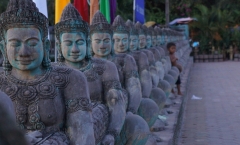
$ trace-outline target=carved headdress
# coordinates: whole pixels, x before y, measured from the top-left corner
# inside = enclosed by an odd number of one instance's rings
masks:
[[[155,26],[154,29],[154,33],[155,31],[156,35],[161,35],[161,32],[159,31],[161,31],[159,27]]]
[[[129,34],[129,30],[127,26],[125,25],[124,21],[120,15],[118,15],[114,20],[114,21],[112,25],[112,29],[114,33],[125,33]]]
[[[127,20],[125,24],[126,24],[126,25],[129,29],[130,35],[138,35],[138,32],[134,25],[132,21],[128,20]]]
[[[139,35],[146,35],[146,30],[145,30],[140,22],[137,22],[135,25],[136,30],[137,29]]]
[[[15,28],[28,25],[32,25],[37,26],[37,27],[40,31],[42,35],[42,39],[44,40],[47,38],[48,34],[48,22],[49,24],[47,17],[41,13],[39,11],[35,4],[32,0],[10,0],[7,7],[7,10],[1,14],[0,19],[0,33],[3,40],[5,40],[4,33],[6,33],[7,30],[11,28]]]
[[[106,32],[110,34],[111,36],[112,34],[111,25],[109,24],[103,14],[99,11],[98,11],[94,14],[91,25],[90,26],[90,35],[91,35],[97,32]]]
[[[59,42],[60,40],[60,34],[63,32],[68,32],[74,30],[80,31],[84,33],[87,39],[88,37],[89,31],[89,27],[87,22],[83,21],[83,20],[80,14],[76,8],[70,3],[64,8],[64,9],[61,16],[60,22],[55,25],[55,33],[58,40]]]
[[[64,58],[62,54],[61,47],[61,42],[60,37],[61,33],[65,32],[69,32],[74,31],[82,32],[84,33],[86,37],[87,45],[89,46],[88,42],[89,38],[88,40],[89,31],[89,27],[88,23],[83,20],[80,14],[76,8],[70,3],[64,8],[64,9],[61,16],[60,22],[55,25],[55,35],[56,37],[60,48],[59,53],[58,60],[59,62],[63,62],[64,60]],[[89,50],[87,52],[86,58],[91,58]]]
[[[13,28],[28,27],[29,25],[33,25],[37,27],[38,28],[40,32],[42,37],[42,41],[44,42],[47,40],[48,32],[48,20],[46,16],[39,12],[38,8],[37,8],[35,3],[31,0],[10,0],[7,6],[7,7],[6,11],[1,14],[0,17],[0,36],[3,40],[6,46],[5,33],[6,33],[8,29]],[[3,65],[5,72],[6,72],[10,71],[12,67],[8,60],[7,54],[6,51],[6,47],[3,47],[2,50],[1,50],[4,56],[4,60]],[[50,62],[48,53],[46,49],[44,49],[44,56],[42,64],[44,67],[49,68],[50,66]]]
[[[147,28],[149,27],[146,26],[144,25],[142,26],[146,33],[146,35],[148,35],[152,36],[152,27]]]

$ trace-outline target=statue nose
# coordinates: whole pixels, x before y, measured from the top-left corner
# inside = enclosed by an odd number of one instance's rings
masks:
[[[73,43],[72,53],[79,53],[80,51],[75,43],[74,45]]]
[[[19,56],[22,57],[27,57],[31,55],[31,54],[30,50],[29,50],[27,45],[25,44],[23,44],[19,51]]]

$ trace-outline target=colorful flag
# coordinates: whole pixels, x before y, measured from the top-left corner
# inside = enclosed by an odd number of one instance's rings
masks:
[[[100,10],[101,12],[105,17],[109,23],[111,23],[110,16],[110,9],[109,0],[101,0],[100,3]]]
[[[145,23],[145,3],[144,5],[145,1],[143,0],[134,0],[133,9],[134,9],[135,17],[134,19],[136,23],[138,21],[143,24]]]
[[[116,0],[110,0],[110,16],[111,22],[112,24],[116,16],[116,8],[117,10]]]
[[[99,9],[99,4],[98,0],[90,0],[90,25],[92,21],[92,19],[94,15]]]
[[[62,12],[65,7],[69,2],[70,4],[70,0],[55,0],[55,24],[59,22],[61,17]]]
[[[89,22],[89,9],[88,6],[89,8],[87,0],[74,0],[74,5],[81,15],[84,21]]]

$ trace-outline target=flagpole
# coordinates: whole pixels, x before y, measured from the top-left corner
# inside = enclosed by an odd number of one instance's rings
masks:
[[[133,23],[135,23],[135,0],[133,0]]]

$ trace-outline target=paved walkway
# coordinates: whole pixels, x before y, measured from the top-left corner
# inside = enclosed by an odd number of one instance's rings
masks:
[[[194,63],[189,77],[189,80],[187,100],[183,121],[183,124],[180,137],[180,145],[240,145],[240,78],[240,62],[217,62],[213,63]],[[191,99],[193,95],[203,98],[200,100],[195,100]]]

